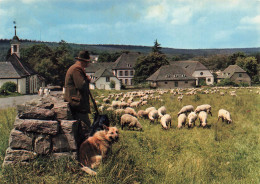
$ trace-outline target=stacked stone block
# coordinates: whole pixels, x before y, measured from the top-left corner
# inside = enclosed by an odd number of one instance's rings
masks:
[[[68,103],[63,101],[62,96],[50,96],[27,102],[27,103],[16,107],[18,112],[14,123],[14,127],[11,131],[9,139],[9,147],[7,148],[3,166],[16,163],[27,164],[39,156],[45,156],[52,157],[56,159],[67,156],[77,160],[78,140],[78,128],[79,122],[73,120],[69,108]]]

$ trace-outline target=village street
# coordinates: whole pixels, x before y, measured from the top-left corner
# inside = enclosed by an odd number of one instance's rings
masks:
[[[36,98],[40,98],[41,97],[37,94],[33,94],[35,95],[26,95],[13,97],[1,98],[0,99],[0,109],[2,109],[10,107],[16,107],[14,106],[19,105]]]

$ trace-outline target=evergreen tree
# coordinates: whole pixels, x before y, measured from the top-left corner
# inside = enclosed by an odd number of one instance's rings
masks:
[[[157,53],[162,54],[161,49],[163,48],[161,48],[159,43],[157,42],[157,38],[154,43],[154,47],[153,45],[152,50],[153,53]]]

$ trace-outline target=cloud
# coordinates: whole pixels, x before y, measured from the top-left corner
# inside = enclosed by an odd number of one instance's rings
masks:
[[[260,25],[260,15],[256,15],[258,16],[251,17],[247,16],[242,18],[240,22],[243,24],[251,24],[256,25],[254,24]]]
[[[223,31],[218,31],[216,34],[215,32],[214,39],[219,41],[220,39],[220,41],[223,40],[228,40],[232,34],[232,31],[227,30]]]
[[[184,24],[188,23],[191,18],[193,14],[191,8],[188,6],[180,8],[174,10],[172,14],[172,18],[173,17],[171,21],[171,24]]]
[[[154,5],[147,8],[147,13],[146,18],[149,19],[161,20],[165,20],[167,17],[167,8],[162,4],[157,4],[159,5]]]

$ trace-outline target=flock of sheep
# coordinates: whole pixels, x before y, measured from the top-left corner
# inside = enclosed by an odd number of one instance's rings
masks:
[[[138,119],[142,118],[149,119],[151,123],[158,122],[160,121],[161,124],[164,129],[168,129],[171,127],[172,119],[171,115],[167,111],[166,107],[162,106],[157,109],[154,107],[149,107],[143,110],[136,111],[135,109],[148,104],[148,101],[154,99],[159,101],[163,101],[161,97],[164,93],[170,93],[177,97],[177,101],[182,101],[184,95],[193,95],[200,91],[201,94],[218,93],[222,96],[229,93],[226,91],[225,93],[220,91],[218,88],[213,88],[205,90],[196,88],[189,89],[183,89],[161,90],[144,90],[121,93],[109,94],[108,97],[102,96],[98,97],[104,99],[102,104],[97,101],[99,105],[99,110],[104,111],[104,110],[111,111],[117,115],[121,116],[120,121],[121,126],[122,130],[125,126],[130,129],[134,129],[141,130],[143,129]],[[198,118],[201,127],[207,127],[207,122],[208,114],[212,115],[211,110],[211,106],[208,104],[198,105],[195,109],[192,105],[187,105],[181,108],[177,115],[178,119],[177,118],[178,123],[177,128],[181,128],[186,125],[186,121],[188,118],[188,128],[195,126],[195,122]],[[224,109],[220,109],[218,112],[218,122],[220,118],[228,123],[232,123],[231,115],[228,111]],[[231,96],[237,97],[235,90],[229,92]]]

